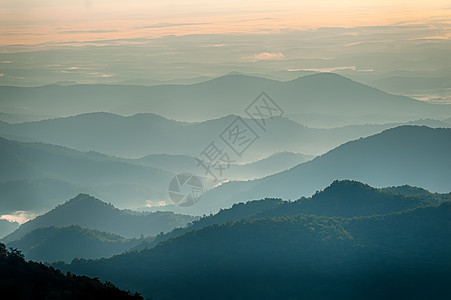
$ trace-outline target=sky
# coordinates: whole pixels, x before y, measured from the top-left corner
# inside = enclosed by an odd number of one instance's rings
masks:
[[[90,84],[94,83],[151,85],[165,83],[192,83],[234,72],[262,76],[279,80],[290,80],[302,74],[295,71],[334,71],[367,84],[424,100],[451,101],[451,56],[451,2],[439,0],[419,1],[360,0],[282,1],[247,0],[212,1],[196,0],[184,1],[110,0],[0,0],[0,85],[37,86],[48,84]],[[392,90],[383,81],[393,76],[415,76],[421,78],[432,78],[429,86],[414,90],[408,85],[402,90]]]
[[[257,1],[253,0],[243,1],[207,1],[201,0],[179,1],[160,1],[138,0],[123,1],[113,0],[65,0],[61,1],[51,0],[2,0],[0,11],[1,29],[0,37],[1,45],[18,45],[61,44],[69,42],[86,42],[92,40],[131,38],[153,38],[168,35],[207,34],[231,34],[270,33],[326,27],[386,26],[396,24],[401,25],[449,22],[451,13],[451,2],[437,0],[425,1],[391,1],[383,0],[373,1],[363,0],[355,1],[351,0],[339,1],[330,0],[312,1]]]

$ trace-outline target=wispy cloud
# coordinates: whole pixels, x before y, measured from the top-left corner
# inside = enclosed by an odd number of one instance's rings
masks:
[[[73,67],[68,67],[59,71],[59,72],[64,73],[72,73],[77,72],[82,70],[86,70],[88,68],[83,68],[75,66],[71,66]]]
[[[26,211],[16,211],[15,213],[2,215],[1,214],[0,219],[8,220],[10,222],[16,222],[20,224],[22,224],[35,217],[36,216],[34,213]]]
[[[58,31],[59,34],[84,34],[82,33],[95,34],[108,33],[119,32],[119,30],[64,30],[62,31]]]
[[[263,52],[253,55],[244,57],[244,60],[254,61],[267,60],[280,60],[285,58],[284,54],[280,52]]]
[[[94,77],[101,78],[109,78],[115,76],[115,74],[110,74],[99,72],[90,72],[92,73],[87,73],[90,75]]]
[[[208,25],[212,24],[213,23],[199,22],[192,22],[190,23],[159,23],[150,25],[135,27],[135,29],[139,29],[156,28],[167,28],[171,27],[188,26]]]
[[[146,200],[146,204],[145,206],[150,208],[151,207],[162,207],[168,204],[164,201],[156,201]]]
[[[366,70],[357,70],[356,66],[341,66],[337,67],[319,68],[312,68],[298,69],[304,71],[323,72],[333,72],[346,70],[359,71],[371,72],[374,71],[370,69]]]

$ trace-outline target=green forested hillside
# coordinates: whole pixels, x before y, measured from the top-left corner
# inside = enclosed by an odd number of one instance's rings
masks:
[[[236,205],[215,215],[207,216],[185,229],[178,229],[167,235],[160,235],[153,244],[148,244],[151,248],[115,256],[109,259],[91,260],[76,259],[69,265],[55,262],[54,266],[64,270],[112,281],[121,288],[140,291],[147,297],[162,299],[194,298],[199,299],[276,299],[322,298],[347,299],[354,298],[377,299],[385,298],[408,299],[441,299],[451,292],[448,283],[451,278],[451,244],[449,238],[451,227],[451,205],[445,194],[435,194],[409,186],[376,189],[355,181],[333,182],[330,187],[308,199],[304,198],[296,202],[286,202],[276,199],[268,199]],[[98,238],[111,241],[115,236],[86,231]],[[328,213],[332,215],[344,215],[349,218],[320,216]],[[78,233],[86,230],[74,228]],[[58,251],[57,244],[53,250]]]
[[[355,298],[376,299],[386,298],[407,299],[441,298],[451,292],[451,288],[446,284],[451,278],[451,243],[449,237],[451,226],[451,202],[444,202],[437,206],[423,202],[375,189],[359,183],[346,181],[335,183],[320,196],[313,197],[307,201],[325,203],[321,197],[328,197],[331,204],[353,194],[370,197],[373,201],[363,200],[366,206],[380,208],[382,203],[396,209],[384,215],[341,217],[331,217],[301,214],[284,216],[276,211],[284,204],[279,200],[266,200],[237,205],[233,208],[200,220],[197,224],[205,223],[206,227],[193,225],[192,230],[186,230],[162,240],[154,247],[100,260],[74,260],[71,265],[55,264],[62,269],[111,281],[126,289],[137,289],[146,296],[161,299],[195,298],[200,299],[275,299],[326,298],[343,299]],[[395,210],[411,200],[418,207],[399,211]],[[352,201],[344,202],[353,211],[353,203],[358,205],[359,197],[355,197]],[[210,225],[216,216],[218,224]],[[393,202],[393,206],[386,204],[389,200]]]
[[[19,249],[24,254],[26,259],[35,261],[50,262],[61,261],[70,262],[75,258],[97,258],[108,257],[125,251],[140,243],[140,239],[127,239],[117,235],[77,226],[70,226],[61,228],[52,226],[36,229],[28,233],[24,237],[6,244],[10,247]]]
[[[249,219],[256,218],[293,216],[300,214],[337,217],[356,217],[388,214],[422,206],[437,204],[451,199],[449,194],[430,193],[426,190],[408,186],[377,189],[365,184],[356,181],[345,180],[341,181],[335,181],[325,189],[308,198],[304,197],[295,201],[283,201],[279,199],[266,198],[266,199],[235,204],[229,209],[220,210],[217,214],[206,216],[186,227],[176,229],[163,235],[159,235],[153,240],[145,241],[134,249],[141,249],[154,246],[163,241],[193,230],[216,224],[223,224],[245,218]],[[412,192],[421,190],[420,194]]]
[[[381,189],[377,189],[356,181],[345,180],[343,181],[335,181],[324,190],[315,194],[309,198],[302,198],[293,202],[285,202],[271,211],[265,212],[259,216],[281,216],[303,214],[325,216],[349,217],[378,215],[382,215],[427,205],[433,204],[437,204],[438,200],[433,198],[433,194],[426,191],[425,195],[430,197],[417,197],[398,193],[396,189],[391,190]]]

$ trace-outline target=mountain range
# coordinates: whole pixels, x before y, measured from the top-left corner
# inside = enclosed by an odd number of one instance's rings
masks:
[[[313,158],[313,156],[299,153],[287,152],[278,152],[260,160],[242,164],[235,163],[231,163],[226,172],[227,178],[231,180],[246,180],[258,178],[281,172],[301,163],[305,162]],[[161,169],[176,173],[187,172],[200,176],[204,176],[205,170],[199,167],[194,157],[186,155],[153,154],[137,159],[126,159],[125,161]]]
[[[196,166],[196,161],[188,156],[153,155],[138,159],[125,159],[92,152],[83,153],[62,147],[38,143],[24,143],[0,139],[0,147],[2,164],[7,167],[0,172],[0,192],[3,200],[1,204],[4,213],[22,210],[32,210],[40,213],[60,203],[61,199],[67,198],[82,191],[107,199],[119,207],[142,207],[159,205],[152,210],[172,210],[183,214],[202,215],[228,207],[237,202],[268,197],[281,197],[285,199],[297,199],[302,196],[311,195],[336,179],[353,179],[363,181],[378,187],[408,184],[439,192],[446,192],[450,189],[449,183],[450,157],[447,151],[450,146],[450,129],[436,129],[414,126],[400,126],[366,138],[348,142],[308,162],[295,166],[300,160],[287,153],[274,156],[262,161],[241,165],[233,163],[230,168],[232,179],[250,179],[280,171],[282,172],[257,180],[225,183],[205,193],[197,206],[182,209],[168,204],[167,187],[178,165],[183,172],[190,172],[197,169],[198,175],[205,175],[202,168]],[[271,142],[284,148],[283,141]],[[162,208],[160,203],[168,205]]]
[[[99,85],[80,85],[66,86],[50,85],[39,87],[0,87],[0,110],[13,113],[32,113],[44,115],[64,116],[97,111],[113,112],[123,114],[135,114],[139,112],[152,112],[179,120],[190,121],[198,121],[221,117],[228,114],[240,114],[263,91],[267,92],[284,111],[292,113],[315,113],[348,116],[375,114],[403,116],[411,116],[415,118],[450,116],[451,106],[424,103],[407,97],[392,95],[333,73],[320,73],[301,77],[291,81],[283,82],[251,76],[232,74],[190,85],[178,85],[172,84],[153,86]]]
[[[198,175],[203,181],[206,186],[210,181],[204,177],[204,170],[198,166],[194,157],[183,155],[165,155],[161,154],[151,155],[138,159],[126,159],[109,156],[91,151],[87,152],[81,152],[64,147],[41,143],[31,142],[19,142],[5,139],[0,137],[0,162],[3,167],[0,171],[0,215],[7,214],[17,211],[30,211],[34,213],[42,213],[61,203],[61,201],[81,192],[85,192],[101,198],[107,199],[118,207],[145,207],[150,204],[157,205],[162,201],[169,201],[167,191],[168,184],[175,173],[190,172]],[[275,154],[262,160],[245,164],[232,163],[227,173],[228,178],[246,180],[261,177],[279,172],[311,159],[311,156],[294,153],[283,152]]]
[[[449,151],[451,144],[451,129],[443,128],[433,129],[428,127],[410,126],[403,126],[386,130],[381,133],[368,137],[348,142],[312,160],[276,174],[252,181],[230,182],[225,183],[205,193],[196,205],[185,209],[186,213],[208,214],[230,206],[234,203],[255,199],[271,197],[295,200],[303,196],[311,195],[325,187],[334,180],[349,179],[365,182],[377,187],[383,187],[406,184],[425,188],[435,192],[449,192],[451,188],[451,155]]]
[[[376,189],[362,183],[353,181],[335,181],[327,188],[309,198],[305,198],[292,202],[283,201],[279,199],[266,199],[237,204],[214,215],[205,216],[199,220],[187,219],[185,224],[181,223],[172,225],[173,230],[162,232],[155,237],[150,236],[144,237],[143,233],[147,234],[150,232],[141,231],[141,238],[125,238],[119,235],[69,224],[79,224],[108,231],[125,233],[125,228],[118,229],[111,224],[118,222],[123,226],[132,227],[139,231],[141,226],[147,226],[152,227],[154,236],[158,230],[153,223],[149,223],[149,219],[158,217],[158,212],[147,216],[147,221],[125,215],[95,198],[85,195],[81,195],[49,213],[38,217],[4,239],[8,247],[17,248],[29,259],[36,261],[49,262],[61,261],[70,262],[75,258],[83,258],[88,259],[109,257],[132,249],[139,250],[146,248],[151,248],[163,242],[177,237],[191,231],[214,225],[219,225],[244,219],[271,218],[277,218],[302,214],[332,217],[357,217],[388,214],[415,208],[441,204],[447,201],[451,201],[451,193],[445,194],[435,194],[423,189],[405,186]],[[101,219],[108,217],[109,223],[101,222],[95,222],[89,215],[81,217],[80,211],[87,211]],[[157,222],[161,228],[166,221],[161,216]],[[166,219],[170,220],[171,215],[166,213]],[[139,232],[134,232],[132,236],[137,237]]]
[[[61,261],[70,262],[75,258],[83,258],[87,259],[102,258],[106,258],[126,251],[142,242],[140,239],[127,239],[118,235],[113,234],[92,229],[88,229],[75,225],[64,227],[40,227],[28,233],[24,236],[7,244],[6,246],[21,250],[27,260],[46,262],[52,262]]]
[[[451,192],[443,194],[433,193],[421,188],[406,185],[402,186],[382,188],[377,189],[357,181],[344,180],[334,182],[323,190],[308,198],[303,197],[295,201],[285,201],[281,199],[269,198],[233,204],[231,208],[221,209],[218,213],[205,216],[198,220],[194,221],[186,227],[177,228],[163,235],[159,235],[154,239],[144,241],[134,249],[152,248],[163,241],[179,236],[185,233],[213,225],[219,225],[244,219],[270,218],[290,216],[302,214],[331,217],[360,217],[395,213],[410,209],[432,205],[438,205],[444,202],[451,201]]]
[[[127,117],[109,113],[90,113],[70,117],[15,124],[11,124],[4,122],[0,123],[0,135],[6,138],[20,141],[39,142],[63,146],[80,151],[94,151],[112,156],[127,158],[140,158],[152,154],[200,156],[203,150],[212,142],[229,154],[236,163],[242,164],[262,159],[279,152],[291,152],[312,155],[322,154],[348,141],[378,133],[384,130],[402,125],[404,123],[393,123],[368,125],[357,125],[326,129],[310,128],[283,117],[266,118],[265,132],[250,117],[241,119],[253,131],[252,138],[256,138],[252,145],[240,156],[235,154],[230,146],[226,144],[227,139],[222,134],[237,120],[238,115],[230,115],[216,119],[212,119],[196,123],[188,123],[171,120],[155,114],[139,114]],[[425,125],[431,127],[451,127],[448,123],[432,120],[416,120],[409,125]]]
[[[373,299],[379,299],[388,293],[398,298],[420,298],[426,295],[440,298],[450,291],[446,283],[450,275],[449,253],[451,249],[449,238],[451,207],[448,195],[428,194],[434,199],[431,203],[420,196],[411,196],[421,190],[407,186],[376,189],[361,183],[350,181],[334,182],[330,187],[309,199],[302,199],[296,202],[285,202],[275,199],[269,199],[241,204],[194,222],[191,228],[143,248],[107,259],[95,260],[75,260],[70,264],[55,263],[55,267],[81,274],[99,277],[104,280],[109,280],[123,288],[141,291],[145,297],[164,299],[176,299],[182,297],[205,299],[213,297],[220,299],[241,298],[272,299],[276,297],[285,299],[294,298],[328,298],[345,299],[351,297]],[[291,208],[300,205],[297,211]],[[285,204],[292,207],[285,210]]]
[[[73,150],[63,147],[40,143],[23,143],[0,138],[0,162],[2,166],[0,170],[0,210],[3,214],[15,211],[28,211],[43,212],[60,203],[62,199],[70,197],[81,192],[87,192],[99,197],[105,197],[119,207],[136,207],[146,205],[145,199],[151,200],[167,198],[167,191],[161,186],[167,186],[174,173],[155,168],[128,163],[103,155],[94,155]]]
[[[65,227],[73,225],[77,225],[84,228],[107,232],[129,238],[139,238],[141,235],[146,236],[151,236],[156,235],[162,232],[167,232],[177,227],[184,226],[197,218],[185,215],[175,214],[171,212],[158,212],[152,213],[136,212],[128,210],[120,210],[111,205],[93,197],[85,194],[79,194],[78,196],[58,206],[52,210],[29,221],[23,224],[16,230],[2,239],[5,244],[21,238],[36,229],[44,227]]]

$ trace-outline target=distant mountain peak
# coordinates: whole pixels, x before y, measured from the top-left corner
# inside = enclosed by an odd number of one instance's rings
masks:
[[[242,73],[236,72],[233,72],[220,76],[214,79],[219,79],[236,78],[249,78],[262,79],[272,81],[272,80],[266,78],[261,76],[249,75]]]
[[[71,200],[77,200],[89,198],[95,199],[94,197],[88,194],[83,193],[79,193],[76,197]],[[70,199],[69,201],[71,201]]]
[[[371,87],[361,83],[353,80],[349,78],[336,73],[327,72],[323,72],[321,73],[317,73],[298,77],[298,78],[288,81],[287,82],[287,83],[291,82],[306,81],[314,81],[320,83],[326,84],[330,84],[331,82],[335,82],[338,84],[347,84],[352,83],[370,88],[372,88]]]
[[[359,181],[351,180],[335,180],[328,186],[322,191],[316,194],[329,195],[347,195],[345,194],[354,195],[359,195],[371,192],[376,192],[375,188],[368,185]]]
[[[72,225],[78,225],[84,228],[96,229],[100,231],[108,232],[126,237],[137,237],[141,234],[150,235],[155,235],[161,232],[165,232],[177,227],[183,226],[197,218],[191,216],[183,215],[177,215],[171,212],[151,213],[153,212],[141,213],[115,208],[112,204],[106,203],[86,193],[80,193],[75,197],[56,207],[50,211],[31,220],[23,224],[15,231],[4,238],[3,241],[8,242],[19,239],[27,233],[37,228],[50,226],[65,227]]]
[[[230,122],[237,118],[237,117],[241,117],[239,115],[235,114],[228,114],[228,115],[221,117],[198,122],[189,123],[187,123],[192,125],[199,124],[206,124],[210,122],[215,122],[230,121]]]
[[[399,126],[387,129],[382,132],[382,133],[391,132],[400,132],[417,131],[421,130],[424,132],[431,132],[439,130],[450,130],[447,128],[433,128],[423,125],[403,125]]]
[[[115,113],[99,111],[100,112],[89,112],[76,115],[72,116],[73,117],[78,117],[82,116],[87,117],[97,117],[101,116],[106,117],[123,117],[122,115],[116,114]],[[61,119],[63,118],[59,118],[57,119]]]
[[[364,189],[375,189],[367,184],[366,184],[359,181],[346,179],[344,180],[336,180],[331,183],[326,189],[332,189],[344,187],[356,187]]]
[[[377,192],[377,189],[365,183],[359,181],[353,180],[344,179],[346,180],[336,180],[334,181],[322,191],[317,193],[316,195],[322,194],[320,196],[329,195],[338,195],[342,196],[351,195],[359,195],[361,196],[365,194]]]
[[[167,118],[158,114],[152,113],[139,113],[129,116],[127,116],[127,118],[138,119],[154,119],[168,121],[174,121],[178,122],[178,121],[170,119]]]
[[[196,84],[199,85],[207,84],[212,83],[230,83],[237,84],[237,83],[242,85],[251,82],[272,83],[280,82],[278,81],[259,76],[242,74],[243,73],[229,73],[224,75]]]
[[[58,206],[53,210],[55,210],[62,207],[69,207],[78,206],[82,207],[86,206],[87,209],[90,206],[98,206],[109,207],[112,209],[117,209],[111,204],[109,204],[102,201],[88,194],[82,193],[80,193],[75,197],[67,201],[63,204]]]
[[[96,200],[101,202],[100,200],[86,193],[79,193],[78,195],[71,199],[65,202],[66,203],[75,203],[83,201],[94,200],[94,201]]]

